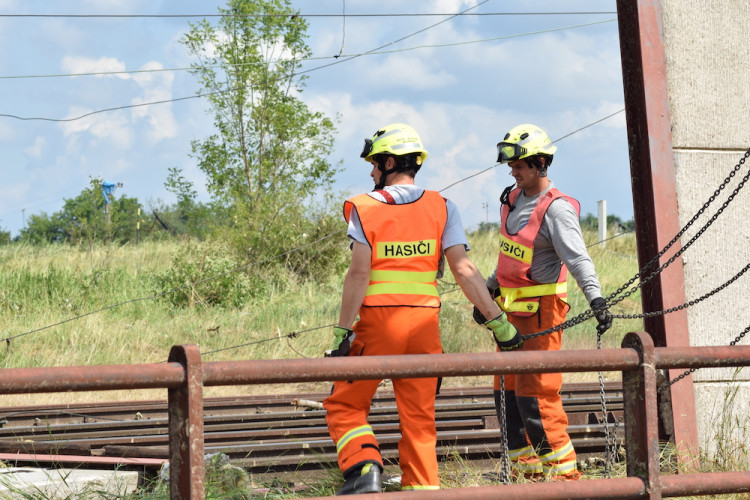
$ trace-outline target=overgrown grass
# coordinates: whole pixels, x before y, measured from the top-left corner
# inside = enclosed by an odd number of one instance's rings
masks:
[[[156,278],[172,270],[175,259],[184,255],[191,243],[167,241],[143,243],[137,246],[101,246],[85,252],[69,246],[35,246],[13,245],[0,247],[0,304],[2,337],[11,339],[0,355],[0,367],[65,366],[157,362],[165,360],[172,345],[190,343],[198,345],[206,360],[273,359],[320,356],[331,342],[331,329],[326,327],[337,321],[343,275],[332,275],[324,282],[303,281],[292,275],[265,283],[264,295],[251,297],[237,307],[176,307],[169,293],[155,297],[163,291]],[[443,302],[441,328],[445,352],[493,351],[494,345],[487,331],[477,326],[470,317],[472,307],[454,283],[449,269],[440,286]],[[606,293],[610,293],[637,271],[633,235],[627,235],[607,242],[607,248],[596,245],[590,248]],[[498,238],[492,233],[474,233],[471,237],[471,257],[485,276],[495,268]],[[564,348],[596,348],[594,319],[565,332]],[[605,347],[617,347],[625,332],[641,329],[641,321],[615,321],[614,328],[603,337]],[[123,393],[69,394],[65,398],[92,400],[114,398],[144,398],[142,390]],[[572,283],[570,318],[589,308],[580,290]],[[613,312],[635,313],[640,310],[638,293],[613,308]],[[252,264],[239,263],[252,276],[263,276],[268,264],[254,268]],[[449,384],[486,384],[490,378],[445,381]],[[261,392],[293,389],[286,387],[241,388],[245,391]],[[234,393],[235,388],[212,388],[208,394]],[[305,389],[327,389],[327,384],[306,384]],[[40,394],[33,397],[15,396],[10,399],[40,401]],[[188,294],[189,284],[175,290],[174,294]],[[294,338],[286,338],[290,332],[301,332]],[[586,234],[593,241],[596,235]]]
[[[205,360],[274,359],[321,356],[331,343],[331,325],[337,320],[343,279],[339,272],[322,282],[305,281],[291,275],[265,283],[264,294],[254,295],[238,307],[176,307],[169,298],[161,297],[156,277],[170,271],[176,256],[186,253],[185,242],[146,242],[136,246],[102,246],[87,252],[65,246],[36,247],[13,245],[0,247],[0,337],[12,339],[0,353],[0,367],[65,366],[157,362],[165,360],[172,344],[197,343]],[[319,473],[288,474],[284,479],[247,476],[220,467],[209,467],[207,486],[208,498],[247,498],[251,490],[254,498],[287,498],[333,494],[341,482],[339,470],[322,469]],[[441,329],[445,352],[471,352],[495,350],[489,332],[472,322],[471,306],[455,284],[449,269],[439,285],[442,294]],[[634,234],[627,234],[597,245],[594,232],[586,232],[585,237],[606,297],[637,273],[637,261]],[[37,395],[0,396],[0,406],[66,401],[165,398],[164,390]],[[497,484],[487,472],[497,471],[497,463],[478,465],[463,461],[458,454],[441,463],[441,476],[444,488]],[[725,441],[730,435],[734,440],[738,422],[728,421],[718,427],[717,440],[721,447],[720,459],[702,459],[702,472],[748,469],[747,447],[731,448]],[[471,258],[485,276],[495,269],[498,239],[494,233],[470,234]],[[233,394],[328,390],[330,383],[253,387],[205,388],[206,396]],[[597,340],[594,319],[565,331],[563,349],[596,349]],[[617,320],[602,339],[603,347],[616,348],[628,331],[642,330],[642,320]],[[588,303],[572,280],[569,287],[570,319],[588,309]],[[614,314],[638,314],[641,310],[638,291],[612,308]],[[134,496],[114,498],[168,498],[165,485],[156,483]],[[444,380],[445,385],[490,384],[491,376]],[[566,381],[597,380],[593,374],[565,374]],[[250,276],[264,276],[265,268],[248,265]],[[593,467],[584,471],[588,478],[601,477],[601,471]],[[308,487],[300,492],[289,492],[290,483]],[[613,471],[614,477],[626,474],[621,463]],[[388,466],[386,473],[398,474],[397,467]],[[609,373],[607,378],[619,378],[619,373]],[[735,499],[741,496],[728,495],[720,498]],[[293,338],[287,338],[290,332],[300,332]],[[665,456],[666,465],[674,461]]]

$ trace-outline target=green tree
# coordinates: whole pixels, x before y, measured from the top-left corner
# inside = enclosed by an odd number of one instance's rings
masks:
[[[227,8],[218,10],[222,16],[215,27],[205,20],[190,25],[190,29],[182,41],[198,62],[192,64],[192,72],[197,78],[209,102],[216,132],[204,139],[192,142],[192,154],[207,177],[207,187],[216,205],[228,209],[231,214],[230,222],[239,230],[227,235],[242,259],[256,259],[277,255],[289,249],[290,245],[302,239],[302,227],[312,223],[319,215],[310,217],[306,206],[311,203],[316,193],[328,191],[337,170],[326,159],[333,146],[334,126],[332,120],[321,113],[312,112],[300,98],[306,77],[299,75],[302,60],[312,54],[306,43],[307,22],[292,10],[289,0],[229,0]]]
[[[170,167],[168,176],[164,185],[166,189],[176,195],[178,201],[174,206],[166,207],[159,207],[159,217],[169,226],[171,234],[189,235],[202,239],[225,221],[227,217],[220,215],[223,211],[221,207],[211,207],[197,201],[197,193],[192,182],[186,179],[178,167]]]
[[[70,243],[90,247],[97,242],[113,241],[123,243],[133,240],[135,236],[138,209],[140,205],[137,199],[123,196],[119,197],[113,196],[110,204],[108,217],[102,192],[100,179],[92,178],[89,187],[83,189],[81,193],[74,198],[64,200],[63,208],[50,216],[45,213],[30,216],[27,227],[20,231],[20,240],[33,244],[50,243]]]

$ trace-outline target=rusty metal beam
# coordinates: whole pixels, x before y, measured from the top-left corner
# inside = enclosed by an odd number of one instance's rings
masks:
[[[56,392],[169,388],[179,386],[184,378],[183,368],[178,364],[154,363],[156,364],[139,364],[136,371],[133,365],[108,365],[69,367],[25,368],[4,369],[0,378],[0,394],[14,394]]]
[[[750,493],[750,471],[726,472],[691,474],[683,474],[668,476],[662,476],[662,491],[664,496],[673,497],[682,497],[700,495],[714,495],[738,493]]]
[[[689,367],[701,368],[706,367],[750,366],[750,346],[735,346],[712,346],[669,348],[656,348],[655,353],[656,364],[660,368],[678,368],[683,369]]]
[[[616,499],[630,499],[645,498],[645,485],[638,477],[623,478],[601,479],[593,481],[575,481],[540,483],[511,484],[507,485],[424,491],[415,490],[399,491],[377,494],[355,495],[349,496],[353,500],[412,500],[420,498],[434,500],[496,500],[500,498],[512,498],[516,500],[535,500],[588,499],[596,498],[597,500]],[[335,498],[333,497],[314,497],[318,498]],[[312,500],[310,497],[302,500]]]
[[[750,489],[750,478],[746,472],[708,475],[681,475],[685,480],[662,479],[658,471],[659,445],[654,437],[657,426],[655,370],[663,363],[674,367],[705,366],[748,366],[750,355],[746,346],[736,347],[654,348],[650,335],[630,332],[623,343],[623,349],[604,349],[591,356],[591,351],[488,353],[359,357],[355,359],[299,359],[264,361],[201,363],[199,351],[195,345],[175,346],[170,354],[169,363],[161,365],[132,365],[124,372],[121,367],[64,367],[45,370],[48,378],[56,378],[55,382],[39,387],[29,383],[37,380],[40,372],[27,369],[0,369],[0,382],[8,392],[44,392],[68,390],[67,383],[79,390],[123,388],[132,383],[142,386],[169,388],[171,478],[170,483],[171,498],[192,499],[203,498],[204,488],[202,397],[202,384],[235,385],[286,382],[414,377],[487,375],[497,373],[520,373],[590,371],[623,371],[628,472],[631,477],[590,481],[514,485],[429,492],[430,498],[493,498],[498,494],[513,495],[519,498],[659,498],[672,492],[689,494],[695,492],[744,492]],[[388,499],[400,499],[400,493],[388,493]],[[145,371],[158,380],[148,380]],[[126,380],[115,380],[118,375]]]
[[[639,261],[641,269],[667,245],[680,230],[666,71],[666,63],[662,32],[661,0],[617,0],[618,18],[632,185],[634,196],[634,213]],[[692,379],[689,375],[684,382],[671,387],[672,420],[675,443],[685,456],[698,456],[698,443]],[[664,310],[686,302],[682,260],[678,258],[656,277],[644,285],[641,292],[643,311],[649,312]],[[682,310],[674,313],[645,319],[645,330],[650,333],[658,347],[677,347],[690,345],[687,314]],[[680,247],[679,240],[672,247],[650,271],[667,261]],[[675,378],[679,373],[671,370],[668,377]]]
[[[493,374],[553,372],[600,371],[621,371],[638,367],[638,355],[634,350],[611,349],[601,349],[593,357],[590,350],[538,351],[524,351],[509,353],[434,354],[389,356],[371,356],[344,358],[327,358],[323,364],[320,359],[298,359],[208,362],[203,364],[205,386],[285,383],[291,381],[304,382],[334,380],[353,380],[411,378],[442,376],[473,376]]]
[[[623,339],[622,348],[631,348],[639,353],[640,359],[639,369],[623,372],[626,457],[627,475],[641,478],[646,486],[647,498],[651,500],[658,500],[662,499],[660,476],[660,454],[658,436],[658,416],[656,400],[656,373],[653,341],[647,333],[630,333]]]
[[[169,355],[169,361],[180,363],[184,369],[184,384],[179,387],[168,389],[170,472],[170,498],[180,500],[201,500],[205,499],[204,490],[205,474],[203,428],[203,376],[200,353],[196,345],[173,346]]]

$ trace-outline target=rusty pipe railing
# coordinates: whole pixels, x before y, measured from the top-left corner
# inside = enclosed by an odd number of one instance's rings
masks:
[[[506,485],[424,492],[393,492],[365,497],[370,500],[386,495],[389,500],[397,500],[407,493],[410,499],[421,494],[434,498],[466,498],[479,499],[510,495],[518,499],[603,498],[638,498],[659,499],[666,496],[703,495],[723,493],[750,492],[750,471],[660,476],[655,371],[662,368],[750,366],[749,346],[656,348],[647,333],[629,333],[623,341],[621,349],[573,350],[545,352],[483,353],[244,361],[202,362],[196,345],[173,346],[167,363],[81,367],[23,368],[0,370],[0,394],[158,388],[168,388],[170,451],[170,489],[172,498],[196,500],[204,498],[202,386],[265,384],[292,382],[447,376],[467,376],[516,373],[622,371],[623,377],[627,477],[572,482]]]

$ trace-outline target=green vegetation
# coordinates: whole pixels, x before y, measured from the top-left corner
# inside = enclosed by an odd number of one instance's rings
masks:
[[[288,269],[284,275],[276,272],[266,281],[266,270],[287,258],[248,264],[235,272],[235,260],[225,260],[233,252],[195,240],[172,240],[131,245],[100,244],[88,249],[63,244],[30,246],[17,243],[0,247],[0,307],[3,333],[14,338],[0,356],[2,368],[156,362],[165,360],[172,344],[197,343],[205,360],[272,359],[321,356],[330,343],[331,327],[338,314],[343,273],[331,272],[322,280],[303,276]],[[206,485],[208,498],[248,498],[250,494],[270,498],[290,498],[332,494],[340,484],[339,471],[323,470],[316,475],[292,474],[284,480],[251,475],[219,465],[210,467]],[[473,352],[494,350],[490,335],[471,320],[471,307],[447,272],[440,284],[442,295],[441,325],[445,352]],[[594,232],[584,232],[607,296],[637,272],[634,234],[626,234],[597,245]],[[444,489],[497,484],[484,466],[463,462],[458,454],[440,465]],[[719,459],[702,459],[702,471],[746,470],[747,450],[740,444],[730,448],[726,436],[737,432],[738,422],[727,420],[718,427],[717,441],[723,449]],[[470,234],[471,257],[485,275],[494,269],[497,250],[497,233],[480,231]],[[175,280],[173,292],[158,296],[167,285],[158,281],[165,276],[176,276],[176,261],[183,255],[188,261],[193,253],[204,261],[202,283]],[[593,319],[566,331],[563,344],[565,349],[596,349],[596,336]],[[262,393],[328,389],[328,383],[303,386],[206,388],[206,396],[255,392]],[[129,391],[125,393],[67,394],[66,400],[165,398],[164,391]],[[618,320],[602,338],[604,347],[618,347],[624,333],[642,328],[640,320]],[[136,495],[112,497],[137,499],[169,497],[165,483],[155,483]],[[638,292],[613,307],[613,312],[631,314],[640,312]],[[578,288],[572,285],[570,318],[588,309]],[[4,405],[43,403],[44,394],[25,399],[21,396],[4,396]],[[204,285],[219,290],[228,285],[232,300],[216,304]],[[444,380],[446,385],[490,384],[489,377]],[[335,247],[344,263],[348,257],[348,245],[340,233]],[[596,374],[566,374],[567,381],[596,380]],[[588,478],[601,477],[600,463],[583,470]],[[289,492],[288,484],[309,485],[301,491]],[[626,474],[621,463],[612,471],[615,478]],[[48,328],[40,329],[81,315],[85,316]],[[674,462],[665,450],[665,467]],[[302,332],[294,338],[285,337],[289,332]],[[397,474],[397,468],[390,466],[386,472]],[[56,403],[62,395],[51,395]]]
[[[13,339],[0,354],[1,367],[108,364],[154,362],[165,359],[172,344],[195,343],[205,352],[243,345],[210,356],[206,359],[266,359],[320,356],[330,342],[330,326],[337,319],[344,272],[340,269],[324,269],[325,278],[307,277],[286,267],[296,252],[260,262],[238,262],[228,246],[192,240],[172,240],[131,245],[101,244],[85,250],[70,245],[7,245],[0,248],[0,308],[4,336]],[[449,270],[439,285],[444,305],[441,314],[444,347],[447,352],[468,352],[494,349],[490,335],[471,320],[471,305],[453,283]],[[590,248],[607,294],[636,273],[634,236],[630,234]],[[485,276],[494,269],[498,243],[494,233],[478,232],[469,236],[473,248],[469,254]],[[593,319],[565,332],[565,348],[596,348],[596,336]],[[616,320],[614,328],[603,337],[605,347],[617,347],[624,333],[642,328],[639,320]],[[331,240],[336,241],[335,258],[345,265],[348,260],[348,247],[341,221],[338,227],[330,227]],[[571,317],[586,310],[588,306],[577,286],[571,286]],[[634,313],[640,311],[638,292],[613,308],[613,312]],[[294,339],[284,339],[284,335],[309,329]],[[313,259],[316,245],[302,250]],[[280,340],[251,344],[257,341],[282,336]],[[596,236],[586,233],[587,240]]]

